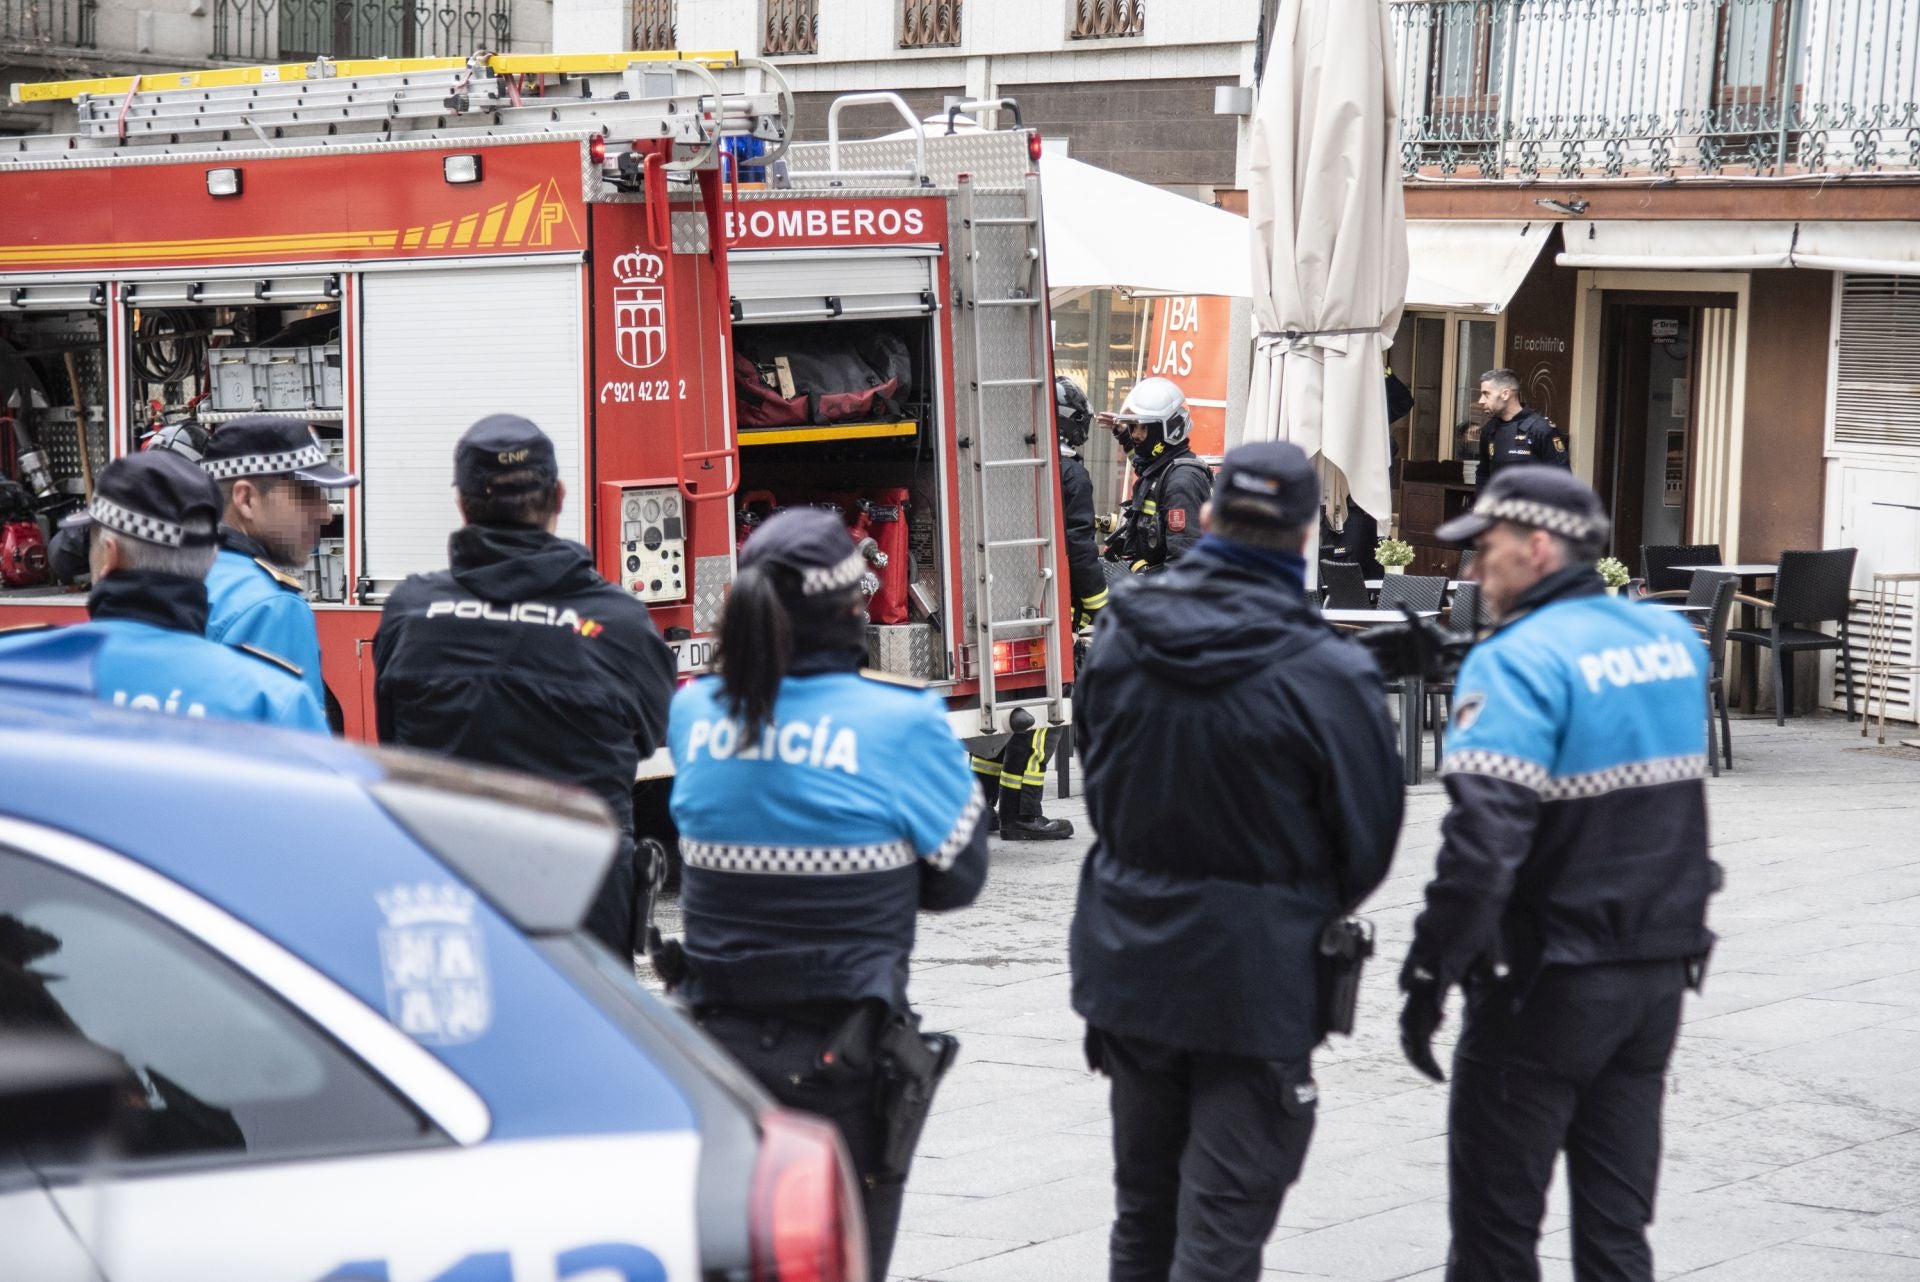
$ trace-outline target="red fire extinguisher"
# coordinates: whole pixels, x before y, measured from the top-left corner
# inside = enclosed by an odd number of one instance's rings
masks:
[[[876,624],[896,625],[908,622],[908,524],[906,520],[910,491],[904,488],[872,490],[859,504],[862,523],[884,559],[874,563],[881,584],[869,601],[869,619]]]

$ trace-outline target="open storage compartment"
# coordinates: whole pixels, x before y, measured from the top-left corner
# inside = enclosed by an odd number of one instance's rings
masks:
[[[53,582],[46,549],[59,521],[86,505],[93,476],[109,460],[106,283],[19,286],[0,293],[0,600],[35,600],[71,595],[72,586]]]
[[[940,683],[952,677],[946,630],[948,597],[944,463],[934,316],[925,314],[754,323],[749,316],[735,326],[734,369],[741,481],[736,502],[736,537],[743,547],[766,516],[785,507],[816,506],[834,510],[848,527],[850,546],[862,548],[869,560],[868,664],[878,670]]]
[[[125,379],[132,449],[141,448],[149,433],[188,421],[215,432],[221,423],[247,414],[272,413],[297,418],[310,425],[334,464],[345,466],[345,389],[339,277],[330,276],[141,281],[126,286],[127,369]],[[333,514],[303,575],[309,600],[344,604],[348,593],[343,496],[331,494]]]

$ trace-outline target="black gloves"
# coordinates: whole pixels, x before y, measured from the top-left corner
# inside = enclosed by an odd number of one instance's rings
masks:
[[[1435,973],[1410,958],[1401,973],[1401,989],[1407,995],[1400,1019],[1402,1051],[1409,1063],[1418,1071],[1435,1082],[1446,1082],[1446,1076],[1433,1055],[1432,1039],[1444,1016],[1444,991]]]

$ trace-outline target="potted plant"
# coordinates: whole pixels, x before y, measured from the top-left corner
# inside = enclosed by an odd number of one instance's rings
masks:
[[[1631,576],[1626,566],[1618,558],[1608,557],[1598,561],[1596,569],[1611,595],[1618,595],[1620,591],[1629,581]]]
[[[1387,574],[1404,573],[1406,567],[1414,560],[1414,552],[1412,546],[1405,541],[1389,537],[1383,539],[1378,543],[1375,555]]]

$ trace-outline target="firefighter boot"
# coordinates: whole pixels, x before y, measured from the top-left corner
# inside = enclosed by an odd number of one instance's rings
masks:
[[[1041,786],[1014,788],[1003,785],[1001,793],[999,834],[1003,839],[1021,841],[1066,839],[1073,835],[1074,829],[1069,821],[1049,818],[1040,813]]]
[[[998,806],[1001,790],[1001,763],[996,759],[970,756],[970,762],[976,777],[976,781],[981,788],[986,809],[989,833],[998,833],[1001,821]]]

